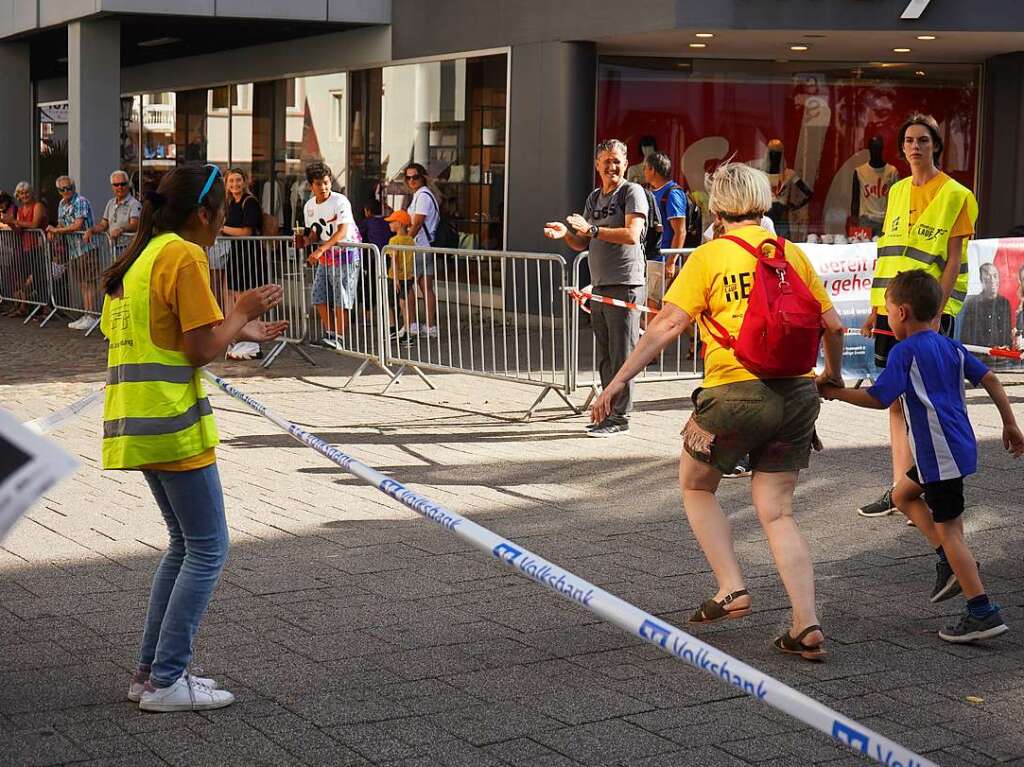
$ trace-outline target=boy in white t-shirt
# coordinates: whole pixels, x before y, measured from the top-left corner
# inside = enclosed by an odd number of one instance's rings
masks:
[[[330,348],[341,349],[349,322],[348,312],[354,305],[358,289],[361,262],[358,248],[336,248],[339,242],[360,242],[360,237],[349,200],[343,194],[332,191],[332,171],[326,163],[315,161],[306,166],[306,173],[313,195],[303,206],[305,231],[295,233],[296,248],[303,249],[317,242],[317,248],[308,256],[307,261],[311,266],[316,265],[312,295],[313,302],[325,331],[322,343]]]

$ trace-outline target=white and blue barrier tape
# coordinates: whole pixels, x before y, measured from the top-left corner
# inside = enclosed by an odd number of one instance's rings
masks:
[[[567,571],[406,487],[270,411],[261,403],[207,370],[203,370],[204,377],[230,396],[241,401],[304,444],[320,453],[337,465],[397,500],[405,506],[493,556],[527,577],[586,608],[607,621],[659,647],[670,654],[820,731],[857,752],[890,767],[938,767],[934,763],[831,709],[817,701]]]

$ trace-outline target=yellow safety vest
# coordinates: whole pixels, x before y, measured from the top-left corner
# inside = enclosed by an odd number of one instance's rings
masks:
[[[978,204],[970,190],[951,178],[944,183],[936,196],[920,215],[913,227],[909,227],[909,217],[912,179],[908,177],[893,185],[889,191],[883,234],[877,242],[877,258],[871,292],[871,306],[885,310],[885,291],[892,279],[901,272],[922,269],[939,280],[946,266],[949,234],[966,201],[968,206],[968,214],[973,225],[978,217]],[[967,294],[968,282],[968,243],[965,237],[958,276],[943,313],[956,316],[960,311]]]
[[[167,243],[181,239],[177,234],[169,233],[153,237],[123,279],[123,297],[106,295],[102,311],[101,330],[109,341],[107,380],[105,395],[102,454],[103,469],[121,469],[171,462],[196,455],[219,443],[215,421],[199,373],[182,352],[163,349],[153,343],[150,333],[150,278],[154,261]]]

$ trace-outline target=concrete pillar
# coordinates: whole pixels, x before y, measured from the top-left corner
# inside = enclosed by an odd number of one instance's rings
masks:
[[[0,154],[0,188],[12,193],[16,184],[22,180],[32,182],[33,163],[39,149],[33,147],[33,123],[34,115],[33,92],[30,70],[29,45],[24,43],[0,43],[0,72],[4,73],[4,87],[0,91],[0,134],[3,138],[4,147]]]
[[[70,23],[68,27],[69,165],[69,174],[76,180],[79,192],[91,202],[96,216],[101,215],[106,200],[110,197],[109,174],[120,166],[120,22],[107,20],[88,20]]]
[[[981,160],[976,191],[980,205],[978,227],[978,237],[992,237],[1005,236],[1012,227],[1024,223],[1024,189],[1019,182],[1024,176],[1024,51],[994,57],[986,61],[984,66],[983,101],[979,130],[981,142]]]
[[[507,222],[507,248],[512,250],[554,252],[566,250],[560,244],[543,237],[543,222],[563,219],[569,213],[582,211],[587,194],[593,186],[593,150],[595,125],[596,55],[593,43],[546,42],[513,46],[510,89]]]

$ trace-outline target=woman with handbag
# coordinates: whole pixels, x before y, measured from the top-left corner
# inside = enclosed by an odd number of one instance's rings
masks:
[[[776,649],[810,660],[823,659],[825,638],[817,619],[810,551],[793,518],[793,497],[800,470],[807,467],[820,403],[813,368],[822,337],[825,333],[825,371],[818,379],[842,385],[840,374],[843,343],[843,326],[806,256],[792,243],[772,238],[759,222],[771,205],[771,188],[764,173],[741,163],[725,163],[713,174],[708,207],[725,228],[725,236],[695,249],[665,296],[663,308],[622,367],[592,407],[592,420],[605,418],[615,396],[666,346],[700,320],[706,345],[704,386],[693,393],[694,411],[684,430],[679,476],[685,511],[693,531],[715,575],[719,590],[694,611],[690,623],[708,623],[750,615],[752,606],[733,547],[731,527],[715,496],[722,474],[732,469],[741,457],[749,453],[752,466],[752,499],[792,606],[792,626],[774,641]],[[792,322],[779,324],[782,313]]]

